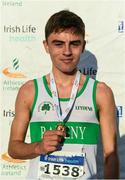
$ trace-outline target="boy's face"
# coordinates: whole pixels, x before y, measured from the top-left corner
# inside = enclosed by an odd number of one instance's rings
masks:
[[[58,70],[65,73],[71,73],[76,67],[79,61],[81,53],[83,52],[85,46],[85,42],[82,35],[79,35],[73,34],[71,30],[66,30],[62,32],[58,32],[56,33],[54,32],[50,34],[47,40],[43,42],[47,53],[49,53],[52,61],[53,67],[56,70]]]

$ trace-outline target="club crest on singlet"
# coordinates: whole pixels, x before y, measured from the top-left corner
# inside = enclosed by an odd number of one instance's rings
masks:
[[[54,111],[54,106],[51,102],[47,101],[42,102],[41,104],[39,104],[38,108],[38,112],[42,112],[46,114],[48,112],[51,110]]]

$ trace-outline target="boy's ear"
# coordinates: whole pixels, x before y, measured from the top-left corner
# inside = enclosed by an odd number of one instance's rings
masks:
[[[82,52],[84,52],[86,43],[86,41],[84,40]]]
[[[43,44],[45,49],[48,54],[49,52],[48,44],[46,40],[43,40]]]

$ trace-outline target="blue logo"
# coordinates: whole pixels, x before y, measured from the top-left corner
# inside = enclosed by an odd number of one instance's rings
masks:
[[[118,22],[118,31],[119,33],[123,33],[124,31],[124,21],[122,20]]]
[[[123,115],[123,107],[121,106],[117,106],[117,117],[122,117]]]

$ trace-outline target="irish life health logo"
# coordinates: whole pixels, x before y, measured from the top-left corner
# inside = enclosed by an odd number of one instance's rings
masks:
[[[21,72],[20,72],[19,68],[20,70],[19,65],[19,59],[18,58],[14,58],[12,61],[12,67],[7,67],[4,69],[2,70],[4,71],[2,71],[5,76],[12,78],[26,78],[25,74],[24,74]]]

